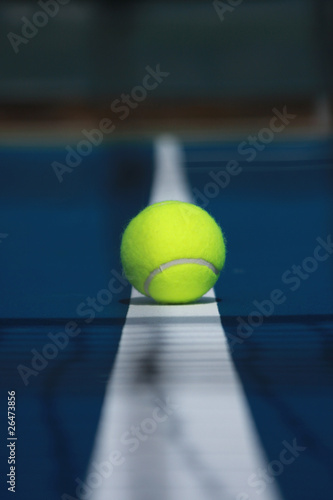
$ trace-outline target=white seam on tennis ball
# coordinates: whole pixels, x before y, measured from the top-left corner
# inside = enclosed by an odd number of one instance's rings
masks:
[[[177,259],[166,263],[161,265],[153,271],[149,275],[144,284],[144,289],[146,296],[150,296],[149,292],[149,288],[152,281],[157,275],[161,273],[165,270],[169,268],[177,265],[188,264],[195,264],[207,267],[214,272],[217,276],[219,273],[218,269],[211,263],[203,259],[189,259],[185,258],[183,259]]]

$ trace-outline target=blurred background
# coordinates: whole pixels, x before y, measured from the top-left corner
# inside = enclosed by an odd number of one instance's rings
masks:
[[[160,63],[161,70],[171,73],[168,79],[154,91],[122,125],[118,132],[127,131],[140,125],[155,130],[156,125],[185,127],[220,126],[227,120],[227,126],[232,128],[234,118],[243,121],[251,117],[270,114],[273,106],[289,104],[298,115],[304,118],[303,124],[309,124],[309,119],[327,114],[333,86],[333,2],[329,0],[298,0],[176,1],[39,0],[3,0],[0,5],[0,28],[3,35],[0,47],[1,72],[0,85],[0,118],[2,126],[8,127],[8,121],[47,119],[57,121],[99,119],[110,111],[110,103],[124,92],[128,92],[144,78],[146,65],[153,67]]]

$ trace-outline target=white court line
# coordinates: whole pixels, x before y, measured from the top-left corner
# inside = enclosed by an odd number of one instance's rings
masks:
[[[91,464],[86,480],[90,492],[83,499],[102,500],[254,500],[263,498],[248,482],[249,476],[267,465],[240,382],[229,353],[213,291],[208,292],[203,301],[195,305],[173,306],[156,305],[133,291],[114,369],[108,384]],[[150,202],[174,199],[191,202],[191,197],[182,167],[183,161],[181,149],[176,140],[170,137],[161,137],[156,143],[156,175]],[[274,483],[267,485],[264,495],[265,500],[279,500],[279,496]],[[104,477],[92,480],[91,472],[95,472],[104,461]],[[112,453],[119,451],[117,465],[112,466]]]

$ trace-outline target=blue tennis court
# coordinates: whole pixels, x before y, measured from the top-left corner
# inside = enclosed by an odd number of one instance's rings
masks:
[[[207,210],[220,224],[227,239],[227,261],[214,292],[191,306],[158,306],[150,299],[134,295],[122,272],[119,254],[121,235],[128,221],[156,197],[167,199],[172,192],[177,200],[179,184],[158,181],[159,139],[112,141],[99,146],[59,182],[51,163],[63,161],[66,143],[2,146],[0,152],[1,241],[0,246],[2,291],[0,304],[1,358],[1,471],[8,471],[7,422],[7,391],[15,391],[16,415],[15,442],[16,464],[16,498],[24,500],[153,499],[174,500],[180,498],[242,500],[281,498],[286,500],[329,499],[333,490],[333,278],[333,139],[300,137],[276,138],[250,160],[239,153],[237,139],[214,140],[166,139],[161,153],[176,147],[180,157],[178,168],[188,197]],[[147,429],[142,437],[133,437],[132,428],[150,418],[158,407],[161,423],[156,418],[154,431]],[[250,430],[227,443],[226,429],[234,422],[236,431],[244,420]],[[92,464],[100,463],[110,434],[108,468],[92,469]],[[2,479],[1,498],[10,498],[11,493]],[[226,167],[231,161],[235,167],[232,176]]]

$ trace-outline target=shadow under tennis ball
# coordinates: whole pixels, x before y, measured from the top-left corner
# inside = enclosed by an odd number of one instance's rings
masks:
[[[168,306],[168,304],[160,304],[156,302],[152,299],[151,298],[142,296],[143,297],[135,297],[131,299],[123,299],[119,300],[119,303],[121,303],[125,305],[138,305],[161,306]],[[206,297],[202,297],[196,301],[188,304],[170,304],[173,306],[185,306],[196,305],[221,302],[221,298]]]

